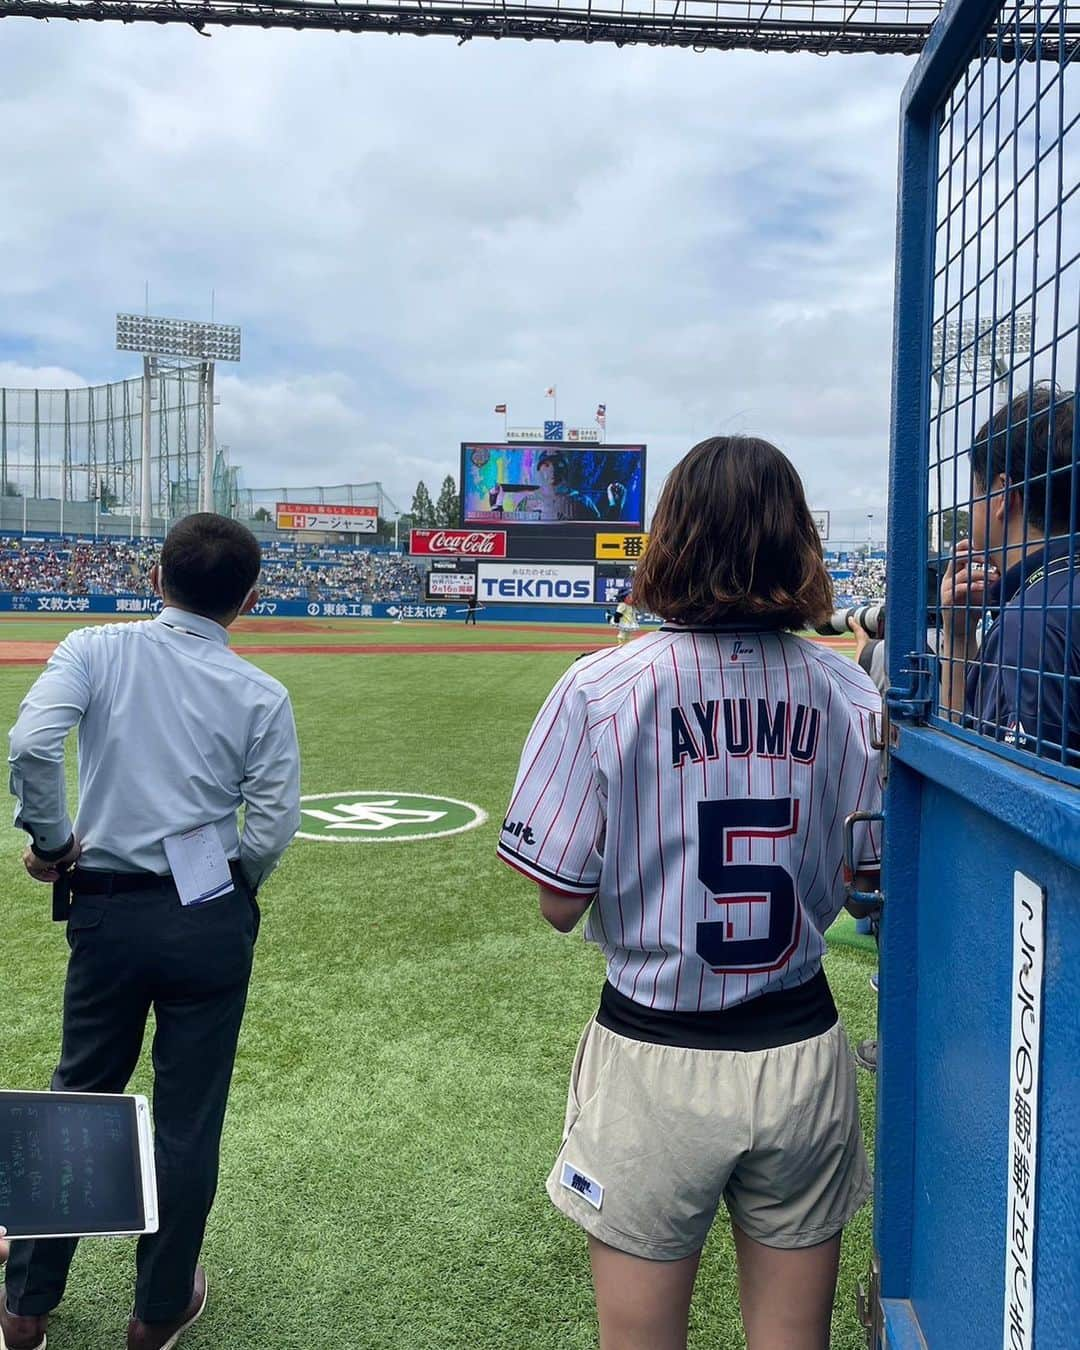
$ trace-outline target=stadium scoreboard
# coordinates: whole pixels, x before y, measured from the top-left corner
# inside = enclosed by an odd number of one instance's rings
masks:
[[[631,558],[636,544],[618,544],[613,551],[601,551],[601,542],[639,538],[644,527],[646,456],[645,444],[592,445],[540,440],[529,442],[462,442],[461,451],[460,500],[463,531],[497,531],[505,535],[508,561],[581,563]]]
[[[443,603],[475,597],[481,604],[554,605],[612,605],[628,588],[649,539],[644,530],[646,448],[644,444],[597,445],[538,439],[529,441],[461,442],[460,525],[411,530],[409,555],[428,560],[425,599]]]

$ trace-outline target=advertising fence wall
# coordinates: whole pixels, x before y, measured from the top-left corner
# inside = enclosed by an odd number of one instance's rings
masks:
[[[423,620],[461,622],[464,616],[462,604],[450,599],[441,601],[392,603],[285,600],[268,600],[260,602],[252,613],[253,617],[306,619],[331,618]],[[0,594],[0,614],[94,616],[134,616],[151,617],[161,609],[161,601],[155,597],[140,595],[95,596],[21,592]],[[606,610],[599,606],[522,603],[485,606],[480,615],[482,622],[540,622],[594,624],[606,622]]]

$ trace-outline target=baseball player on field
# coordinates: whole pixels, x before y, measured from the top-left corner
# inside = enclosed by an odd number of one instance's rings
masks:
[[[554,1204],[588,1233],[602,1350],[685,1350],[690,1300],[703,1244],[722,1202],[733,1226],[748,1350],[827,1350],[842,1228],[870,1194],[851,1054],[821,965],[827,929],[844,904],[843,824],[850,812],[879,810],[880,786],[870,724],[882,701],[869,677],[852,662],[793,634],[832,609],[831,587],[799,477],[787,458],[764,440],[720,436],[698,444],[667,479],[634,588],[635,602],[666,619],[660,631],[578,661],[556,685],[529,734],[500,841],[500,857],[540,886],[540,911],[555,928],[568,932],[587,913],[586,937],[602,948],[608,968],[598,1012],[584,1030],[572,1068],[563,1141],[546,1187]],[[864,824],[855,832],[857,880],[870,889],[878,863],[877,845]]]

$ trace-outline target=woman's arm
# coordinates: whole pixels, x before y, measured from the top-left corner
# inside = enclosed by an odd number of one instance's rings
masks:
[[[539,889],[540,911],[545,920],[560,932],[569,933],[576,925],[592,903],[595,897],[571,897],[540,884]]]

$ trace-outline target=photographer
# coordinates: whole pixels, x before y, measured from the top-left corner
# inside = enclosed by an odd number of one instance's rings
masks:
[[[958,714],[965,725],[1004,742],[1074,764],[1080,763],[1080,625],[1069,622],[1080,606],[1080,578],[1072,529],[1072,502],[1077,467],[1073,460],[1074,396],[1042,386],[999,410],[980,431],[971,452],[972,493],[971,538],[958,544],[941,584],[941,702],[943,711]]]
[[[884,620],[883,609],[877,628],[877,636],[872,637],[863,626],[856,614],[849,621],[856,640],[856,660],[863,670],[868,674],[883,697],[889,684],[885,661]]]

